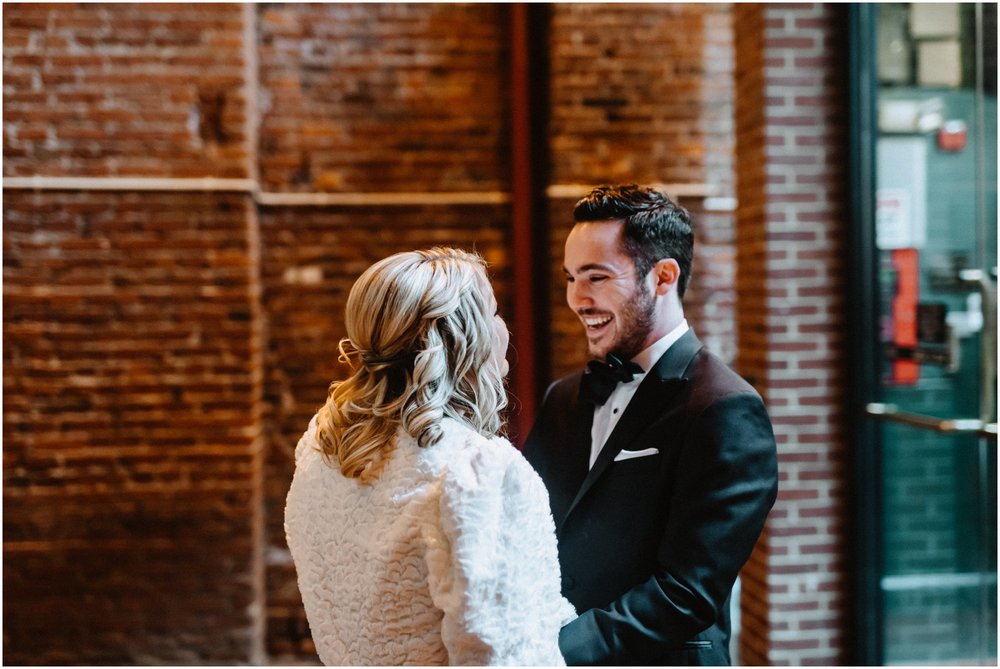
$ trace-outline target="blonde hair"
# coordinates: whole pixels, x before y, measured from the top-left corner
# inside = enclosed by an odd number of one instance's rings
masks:
[[[503,353],[494,355],[494,333],[489,301],[492,290],[485,272],[485,261],[478,255],[447,247],[395,254],[372,265],[354,284],[347,299],[345,325],[348,336],[339,342],[340,359],[351,365],[353,372],[347,380],[331,383],[326,404],[319,410],[317,435],[324,457],[345,475],[367,483],[377,478],[394,447],[394,435],[399,425],[424,448],[442,439],[441,420],[447,416],[467,424],[484,436],[494,436],[503,426],[501,411],[506,405],[502,367]]]

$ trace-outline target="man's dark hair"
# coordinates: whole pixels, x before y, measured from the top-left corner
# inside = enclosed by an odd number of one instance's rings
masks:
[[[637,280],[641,280],[660,259],[673,258],[679,264],[678,295],[682,299],[690,279],[694,241],[690,215],[686,209],[673,202],[664,194],[650,188],[640,188],[635,184],[615,186],[604,185],[598,187],[575,204],[574,217],[576,222],[592,222],[614,220],[623,220],[623,252],[632,259],[637,271]]]

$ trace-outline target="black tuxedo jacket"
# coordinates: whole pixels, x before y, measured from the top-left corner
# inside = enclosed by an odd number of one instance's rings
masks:
[[[564,593],[581,615],[561,630],[559,645],[568,664],[671,665],[729,664],[729,595],[739,571],[749,557],[777,494],[776,448],[772,428],[761,398],[744,380],[704,348],[691,329],[669,348],[640,384],[592,468],[588,471],[594,405],[577,400],[582,372],[558,380],[547,390],[541,411],[523,452],[547,485],[557,530]],[[658,448],[658,454],[615,461],[622,449],[635,451]]]

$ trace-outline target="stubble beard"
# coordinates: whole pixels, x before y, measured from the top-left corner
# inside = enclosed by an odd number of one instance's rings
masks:
[[[617,340],[613,342],[603,356],[597,351],[591,350],[592,355],[606,358],[607,354],[612,354],[624,361],[628,361],[641,351],[646,338],[652,330],[654,325],[655,303],[654,297],[644,284],[639,284],[629,300],[624,304],[618,317],[622,333]]]

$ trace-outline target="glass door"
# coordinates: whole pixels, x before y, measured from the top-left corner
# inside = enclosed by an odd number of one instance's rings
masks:
[[[874,166],[875,306],[877,379],[865,410],[873,422],[878,465],[874,480],[873,524],[879,534],[872,581],[878,606],[877,661],[883,664],[997,664],[997,557],[996,316],[997,182],[996,5],[914,3],[876,5]]]

